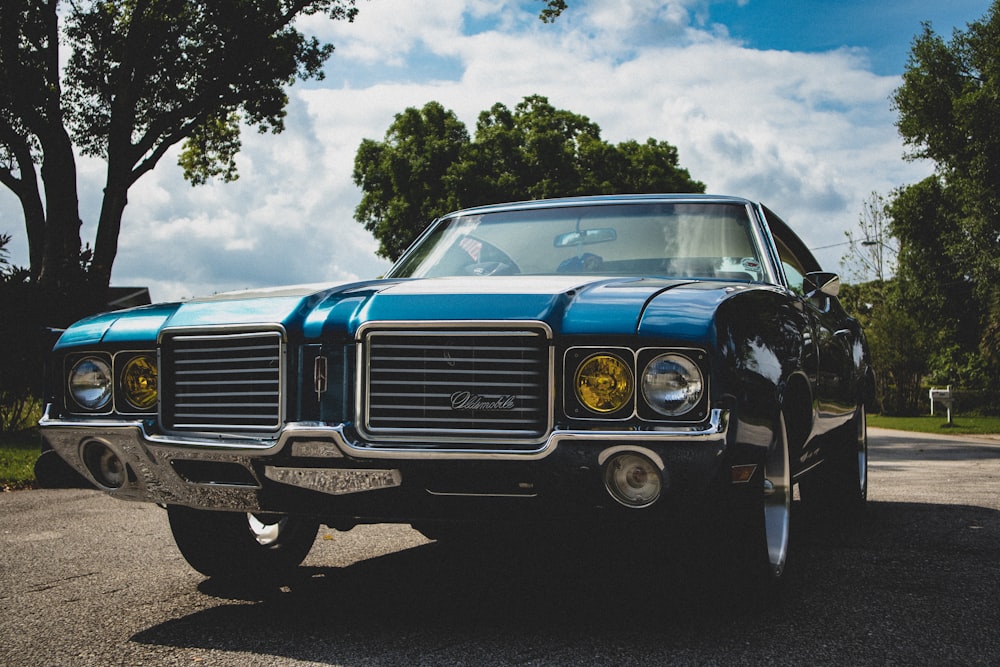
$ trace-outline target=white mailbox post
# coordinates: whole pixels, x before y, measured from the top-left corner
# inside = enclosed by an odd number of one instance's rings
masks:
[[[941,389],[932,387],[929,392],[930,404],[930,414],[934,416],[934,411],[935,401],[939,402],[947,408],[947,423],[951,425],[952,421],[951,411],[954,402],[954,398],[951,389],[951,385],[948,385],[947,388]]]

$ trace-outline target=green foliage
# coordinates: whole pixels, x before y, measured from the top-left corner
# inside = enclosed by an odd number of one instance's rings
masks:
[[[567,6],[565,0],[543,0],[547,6],[540,13],[540,19],[546,23],[551,23],[555,21],[562,12],[566,10]]]
[[[235,158],[242,145],[240,137],[239,114],[231,113],[228,117],[210,119],[194,130],[185,143],[178,159],[178,165],[182,167],[184,176],[193,186],[205,184],[210,178],[221,177],[224,181],[231,182],[238,179]]]
[[[430,102],[421,109],[410,108],[395,117],[382,142],[365,139],[355,157],[354,180],[364,193],[354,216],[380,241],[379,255],[396,260],[431,219],[458,208],[505,201],[591,194],[673,192],[704,192],[704,186],[679,167],[677,149],[666,142],[650,138],[644,143],[629,141],[613,145],[601,139],[599,126],[580,114],[554,108],[544,96],[533,95],[525,98],[512,110],[499,102],[479,115],[473,140],[456,116],[437,102]]]
[[[285,7],[281,2],[159,0],[141,2],[99,1],[72,5],[66,19],[65,33],[71,50],[64,77],[66,118],[75,142],[85,154],[105,157],[130,158],[129,167],[147,158],[147,153],[186,140],[185,156],[203,151],[202,162],[222,162],[220,167],[184,172],[196,179],[212,172],[232,174],[233,136],[238,137],[237,109],[246,122],[264,131],[281,132],[287,99],[284,88],[297,79],[322,78],[322,66],[333,51],[333,46],[302,35],[291,21],[299,13],[327,13],[333,18],[352,19],[357,11],[352,0],[316,0]]]
[[[978,389],[1000,390],[1000,0],[995,0],[982,20],[971,23],[966,31],[956,31],[949,42],[934,33],[927,24],[915,39],[901,86],[893,98],[899,114],[898,128],[913,157],[932,160],[937,168],[935,176],[898,191],[892,204],[892,230],[901,243],[898,276],[921,294],[927,309],[922,324],[940,329],[944,337],[932,358],[931,372],[935,377],[970,383]]]
[[[465,127],[454,114],[436,102],[430,102],[420,110],[410,108],[396,116],[382,143],[364,139],[355,158],[354,181],[363,188],[364,194],[354,216],[381,242],[379,254],[385,257],[397,257],[409,244],[425,223],[453,207],[456,201],[450,187],[449,168],[459,161],[461,152],[470,140]],[[397,229],[405,229],[406,233],[397,233]]]
[[[102,309],[100,304],[94,302],[92,293],[83,282],[70,289],[62,290],[42,286],[33,281],[27,269],[8,264],[6,246],[10,239],[8,235],[0,234],[0,339],[0,434],[16,432],[34,424],[37,420],[44,388],[44,361],[59,334],[57,328],[64,327],[78,319]],[[89,249],[85,249],[76,260],[80,275],[86,276],[89,260]]]
[[[18,489],[30,487],[35,480],[34,471],[34,465],[40,454],[40,441],[37,428],[27,428],[27,429],[11,433],[0,433],[0,491],[11,489]]]
[[[175,145],[182,144],[178,162],[186,178],[195,186],[217,176],[228,182],[237,179],[235,156],[241,148],[240,129],[243,124],[271,133],[282,132],[288,99],[284,90],[296,80],[323,79],[323,66],[335,47],[299,32],[298,21],[302,16],[323,15],[332,20],[352,21],[357,13],[356,0],[79,0],[72,2],[25,0],[0,1],[0,182],[17,196],[24,212],[33,280],[65,292],[82,279],[76,263],[82,244],[76,168],[77,154],[104,157],[108,168],[89,279],[98,291],[108,287],[129,188]],[[539,19],[551,23],[567,8],[566,0],[544,0]]]
[[[235,180],[241,122],[265,132],[282,132],[287,101],[286,87],[299,79],[319,79],[333,46],[303,35],[296,26],[300,16],[322,14],[334,20],[352,20],[358,11],[353,0],[80,0],[55,10],[57,2],[6,0],[0,4],[0,182],[15,193],[24,209],[33,279],[65,292],[81,279],[76,263],[82,245],[75,162],[77,153],[105,158],[108,171],[94,247],[91,280],[98,291],[107,287],[117,250],[118,237],[129,188],[176,144],[183,144],[179,162],[187,179],[197,185],[213,177]]]
[[[850,315],[857,319],[864,328],[868,340],[873,368],[876,372],[876,400],[880,410],[887,415],[909,415],[917,412],[921,384],[928,368],[928,360],[936,335],[935,331],[927,328],[921,320],[921,309],[912,302],[912,296],[899,280],[877,281],[856,285],[843,285],[840,301]]]

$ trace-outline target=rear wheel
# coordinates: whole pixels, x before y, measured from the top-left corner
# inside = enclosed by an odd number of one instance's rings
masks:
[[[868,447],[865,404],[859,404],[851,421],[836,434],[837,441],[833,445],[833,450],[827,460],[800,483],[800,491],[804,504],[817,511],[838,514],[858,514],[865,508],[867,499],[868,457]]]
[[[196,570],[207,576],[228,579],[251,578],[255,580],[281,578],[297,568],[313,545],[319,526],[318,521],[305,517],[201,510],[180,506],[168,506],[169,521],[176,544],[187,562]]]

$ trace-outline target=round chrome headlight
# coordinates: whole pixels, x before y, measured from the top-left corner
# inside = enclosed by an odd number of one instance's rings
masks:
[[[89,411],[96,411],[105,407],[110,403],[112,396],[112,375],[110,363],[101,357],[90,356],[77,361],[69,372],[68,381],[68,387],[71,397],[79,407]]]
[[[574,384],[577,396],[581,404],[591,411],[604,414],[615,412],[628,405],[632,398],[634,382],[631,368],[619,357],[608,354],[594,354],[586,359],[577,369]]]
[[[149,410],[155,406],[158,397],[157,388],[157,370],[155,359],[148,355],[141,355],[132,358],[125,365],[122,371],[121,381],[122,391],[128,404],[138,410],[143,411]]]
[[[628,452],[616,456],[607,463],[605,469],[605,486],[614,499],[627,507],[640,508],[651,506],[659,497],[663,487],[663,478],[659,469],[648,458],[636,453]]]
[[[704,380],[700,369],[691,359],[676,353],[658,355],[646,366],[642,378],[642,395],[647,404],[655,411],[665,416],[672,417],[682,415],[694,408],[701,400],[704,389]]]

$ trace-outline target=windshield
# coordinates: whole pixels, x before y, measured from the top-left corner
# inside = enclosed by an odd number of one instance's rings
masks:
[[[409,278],[461,276],[566,274],[571,275],[652,276],[749,281],[763,281],[763,267],[751,229],[747,207],[734,203],[642,203],[546,208],[478,213],[445,218],[428,234],[389,272],[388,277]]]

